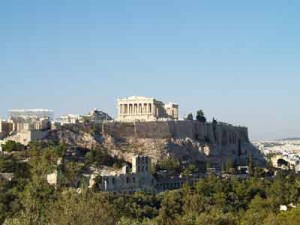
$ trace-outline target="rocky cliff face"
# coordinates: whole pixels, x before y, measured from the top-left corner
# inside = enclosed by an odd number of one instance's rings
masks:
[[[255,161],[262,165],[264,164],[264,159],[260,152],[250,143],[249,143],[218,145],[191,139],[190,138],[180,139],[165,139],[143,138],[135,138],[131,137],[121,140],[115,139],[111,136],[106,136],[103,145],[110,149],[111,153],[128,161],[130,161],[131,157],[136,154],[144,154],[150,156],[155,162],[165,157],[172,157],[183,161],[194,162],[199,161],[204,163],[210,160],[214,167],[219,167],[229,159],[245,166],[250,155]]]
[[[61,141],[70,145],[87,148],[91,148],[97,145],[101,145],[105,147],[113,154],[130,162],[132,155],[137,154],[142,154],[149,155],[155,162],[164,157],[170,156],[185,161],[196,161],[205,162],[209,159],[215,166],[219,166],[227,160],[231,159],[242,164],[245,164],[250,154],[257,162],[264,164],[263,156],[260,153],[249,141],[247,128],[243,127],[237,127],[223,123],[215,124],[211,123],[203,124],[196,121],[166,121],[162,122],[118,123],[107,123],[95,127],[84,125],[70,125],[51,132],[46,140]]]
[[[208,142],[212,144],[222,145],[243,143],[249,143],[248,132],[247,127],[238,127],[223,123],[201,123],[197,121],[161,121],[157,122],[147,122],[125,123],[107,123],[102,126],[102,133],[114,136],[115,137],[127,137],[147,138],[166,139],[170,138],[177,139],[183,139],[188,138],[193,140],[204,141]]]
[[[43,140],[45,141],[49,141],[53,142],[64,143],[70,146],[85,148],[90,149],[97,145],[101,144],[102,140],[102,135],[99,134],[95,135],[92,134],[92,129],[90,126],[78,125],[72,125],[68,124],[61,127],[54,129],[50,131],[48,136]]]

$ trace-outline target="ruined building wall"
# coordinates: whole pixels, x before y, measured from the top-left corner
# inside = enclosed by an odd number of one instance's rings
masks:
[[[212,144],[222,145],[233,144],[238,144],[240,140],[242,144],[243,143],[249,143],[248,130],[246,127],[239,127],[221,123],[214,124],[212,123],[201,123],[197,121],[156,121],[154,122],[147,122],[125,123],[120,123],[116,122],[103,124],[102,129],[102,133],[118,137],[127,137],[150,138],[159,138],[166,139],[170,138],[179,139],[189,138],[191,139],[209,142]]]

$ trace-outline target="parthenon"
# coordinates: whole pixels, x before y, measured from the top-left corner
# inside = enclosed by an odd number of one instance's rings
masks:
[[[140,121],[147,121],[166,120],[170,119],[171,120],[178,120],[178,105],[174,103],[170,103],[166,104],[153,98],[142,97],[134,96],[126,98],[118,99],[118,114],[117,121],[125,122]]]

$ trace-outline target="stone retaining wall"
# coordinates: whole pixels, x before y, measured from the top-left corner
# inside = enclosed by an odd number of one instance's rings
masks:
[[[248,133],[248,129],[244,127],[233,126],[228,124],[220,123],[215,124],[211,123],[201,123],[197,121],[158,121],[154,122],[147,122],[125,123],[116,122],[103,124],[102,129],[102,133],[117,137],[126,137],[149,138],[156,138],[169,139],[167,138],[182,139],[189,138],[195,140],[206,141],[212,144],[222,145],[231,144],[238,144],[239,142],[244,143],[249,143]]]

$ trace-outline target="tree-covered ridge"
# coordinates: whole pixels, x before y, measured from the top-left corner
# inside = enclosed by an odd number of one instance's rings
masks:
[[[72,225],[97,224],[101,225],[120,224],[118,225],[133,224],[140,225],[144,224],[165,225],[172,224],[185,225],[212,224],[229,225],[240,224],[245,225],[298,224],[300,209],[299,205],[300,195],[300,177],[292,171],[279,171],[275,177],[264,178],[261,173],[253,173],[249,179],[226,178],[216,177],[212,175],[202,179],[193,186],[185,185],[180,189],[156,194],[136,193],[132,195],[119,194],[119,195],[100,192],[95,189],[89,189],[83,186],[79,189],[72,189],[66,185],[62,185],[55,188],[47,183],[46,176],[56,166],[59,159],[66,151],[66,146],[57,144],[31,143],[26,150],[0,155],[0,167],[1,173],[14,173],[14,178],[10,181],[0,178],[0,222],[7,225],[26,224]],[[64,165],[65,179],[73,179],[77,171],[83,169],[86,165],[103,163],[103,159],[110,159],[105,152],[95,149],[96,152],[88,155],[84,162],[74,162]],[[178,169],[179,165],[177,161],[161,161],[160,167],[169,170],[171,174]],[[280,205],[288,206],[288,212],[280,212]],[[190,170],[196,169],[191,166]]]

